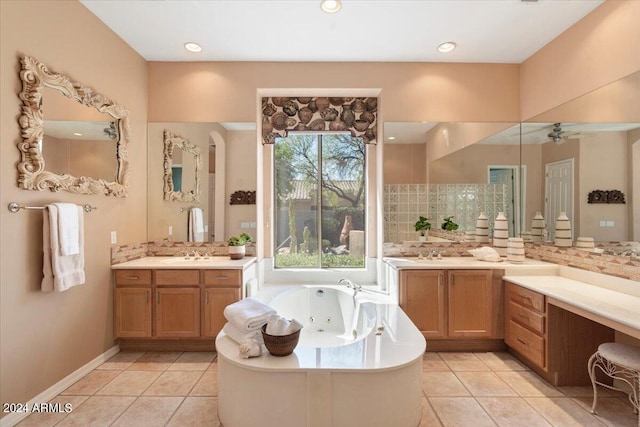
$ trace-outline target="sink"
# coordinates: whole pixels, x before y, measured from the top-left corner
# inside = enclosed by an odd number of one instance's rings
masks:
[[[222,262],[230,262],[226,257],[218,257],[222,259],[215,258],[217,257],[212,257],[208,259],[200,258],[195,259],[191,257],[189,259],[185,259],[182,257],[172,257],[160,261],[161,264],[170,265],[188,266],[189,265],[205,265],[218,264]]]

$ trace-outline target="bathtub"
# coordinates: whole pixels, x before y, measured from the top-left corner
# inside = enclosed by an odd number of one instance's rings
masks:
[[[267,353],[257,358],[243,359],[238,358],[238,344],[221,332],[215,340],[218,353],[218,414],[224,427],[349,426],[386,427],[417,426],[420,421],[422,406],[422,357],[426,346],[424,338],[402,310],[385,296],[361,292],[354,299],[349,289],[333,286],[284,286],[268,285],[255,297],[268,304],[284,317],[297,319],[304,325],[298,345],[291,356],[275,357]]]

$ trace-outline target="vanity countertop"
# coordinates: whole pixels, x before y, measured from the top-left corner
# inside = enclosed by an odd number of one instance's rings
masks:
[[[516,284],[544,295],[550,299],[549,303],[590,318],[589,314],[595,315],[595,320],[636,337],[640,339],[640,294],[637,289],[639,283],[620,278],[615,286],[606,286],[591,272],[592,277],[577,279],[563,276],[561,270],[560,275],[516,276],[504,276],[503,280]]]
[[[227,256],[219,256],[209,257],[208,259],[202,258],[195,259],[191,257],[190,259],[185,259],[181,256],[169,257],[160,257],[145,257],[117,264],[111,266],[112,270],[125,269],[239,269],[244,270],[256,262],[257,257],[245,257],[239,260],[232,260]]]
[[[501,269],[508,270],[508,274],[557,274],[558,269],[558,265],[551,263],[530,259],[526,259],[521,263],[511,263],[505,259],[500,262],[491,262],[481,261],[473,257],[449,257],[445,256],[440,259],[432,259],[413,257],[388,257],[382,258],[385,262],[397,270],[410,269]]]

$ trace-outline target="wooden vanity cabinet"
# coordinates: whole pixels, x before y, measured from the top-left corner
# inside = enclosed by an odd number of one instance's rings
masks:
[[[223,312],[226,306],[241,299],[242,278],[241,271],[237,270],[204,270],[203,272],[202,307],[202,337],[216,337],[226,322]]]
[[[115,276],[115,284],[116,282],[114,313],[115,333],[116,337],[131,338],[143,338],[152,336],[152,307],[151,270],[117,270]]]
[[[547,342],[546,319],[546,307],[544,295],[507,282],[505,294],[505,307],[506,311],[505,322],[505,343],[531,362],[538,368],[547,371],[547,360],[546,356]]]
[[[493,346],[504,347],[500,342],[503,335],[502,285],[500,272],[495,273],[491,270],[438,270],[416,269],[416,270],[400,270],[399,291],[400,306],[428,340],[444,340],[440,342],[432,341],[428,348],[443,350],[480,350],[493,348]],[[494,339],[499,342],[480,342]]]

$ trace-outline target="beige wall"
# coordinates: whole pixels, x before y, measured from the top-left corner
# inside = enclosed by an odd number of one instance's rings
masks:
[[[229,205],[230,195],[236,191],[261,191],[257,187],[258,183],[257,168],[256,130],[247,131],[227,131],[225,167],[226,188],[225,203],[225,236],[227,237],[245,232],[257,239],[256,228],[242,229],[241,222],[257,222],[257,205]]]
[[[531,230],[532,219],[537,211],[544,213],[544,209],[543,192],[540,191],[541,186],[540,182],[544,183],[544,172],[542,166],[542,152],[541,145],[537,144],[527,144],[522,146],[522,151],[521,155],[525,178],[526,186],[524,209],[524,217],[523,230]]]
[[[102,179],[108,182],[115,181],[117,170],[117,159],[115,155],[117,142],[104,140],[69,140],[70,152],[70,167],[69,172],[74,176],[89,176]]]
[[[423,184],[427,183],[425,162],[426,154],[426,144],[385,144],[384,149],[384,159],[383,163],[384,167],[383,174],[384,184]]]
[[[630,171],[628,175],[629,182],[628,183],[630,196],[627,202],[628,206],[628,212],[631,219],[630,224],[630,238],[634,241],[640,241],[640,128],[628,132],[628,167]]]
[[[113,313],[110,261],[110,231],[117,231],[118,243],[145,241],[146,235],[146,157],[147,69],[146,62],[77,1],[1,1],[0,6],[0,120],[0,195],[1,205],[0,222],[2,231],[0,269],[0,393],[2,402],[26,402],[113,346]],[[22,55],[31,55],[55,71],[64,73],[102,93],[128,108],[130,115],[132,137],[128,152],[132,175],[128,198],[119,199],[98,195],[87,196],[61,192],[20,190],[16,184],[17,174],[15,166],[19,159],[16,143],[20,141],[20,129],[17,122],[21,103],[17,96],[21,88],[18,57]],[[39,292],[42,275],[42,212],[36,211],[7,212],[6,205],[13,201],[27,205],[39,206],[57,201],[81,204],[90,203],[99,209],[85,216],[85,262],[86,284],[59,294]]]
[[[638,22],[640,15],[640,1],[632,0],[608,0],[521,64],[520,73],[520,99],[521,119],[527,120],[548,110],[640,70],[640,26]]]
[[[64,140],[47,135],[43,135],[42,142],[42,153],[46,163],[46,170],[60,174],[65,173],[69,173],[70,169],[70,145],[69,140]]]
[[[438,159],[429,163],[429,176],[428,183],[433,184],[456,183],[473,183],[484,184],[488,183],[488,166],[506,166],[508,165],[515,166],[519,165],[520,149],[519,145],[501,145],[475,144],[444,157]]]
[[[450,123],[441,123],[435,126],[427,132],[427,161],[431,162],[445,156],[463,149],[488,137],[496,134],[515,125],[517,123],[503,123],[452,122]]]

